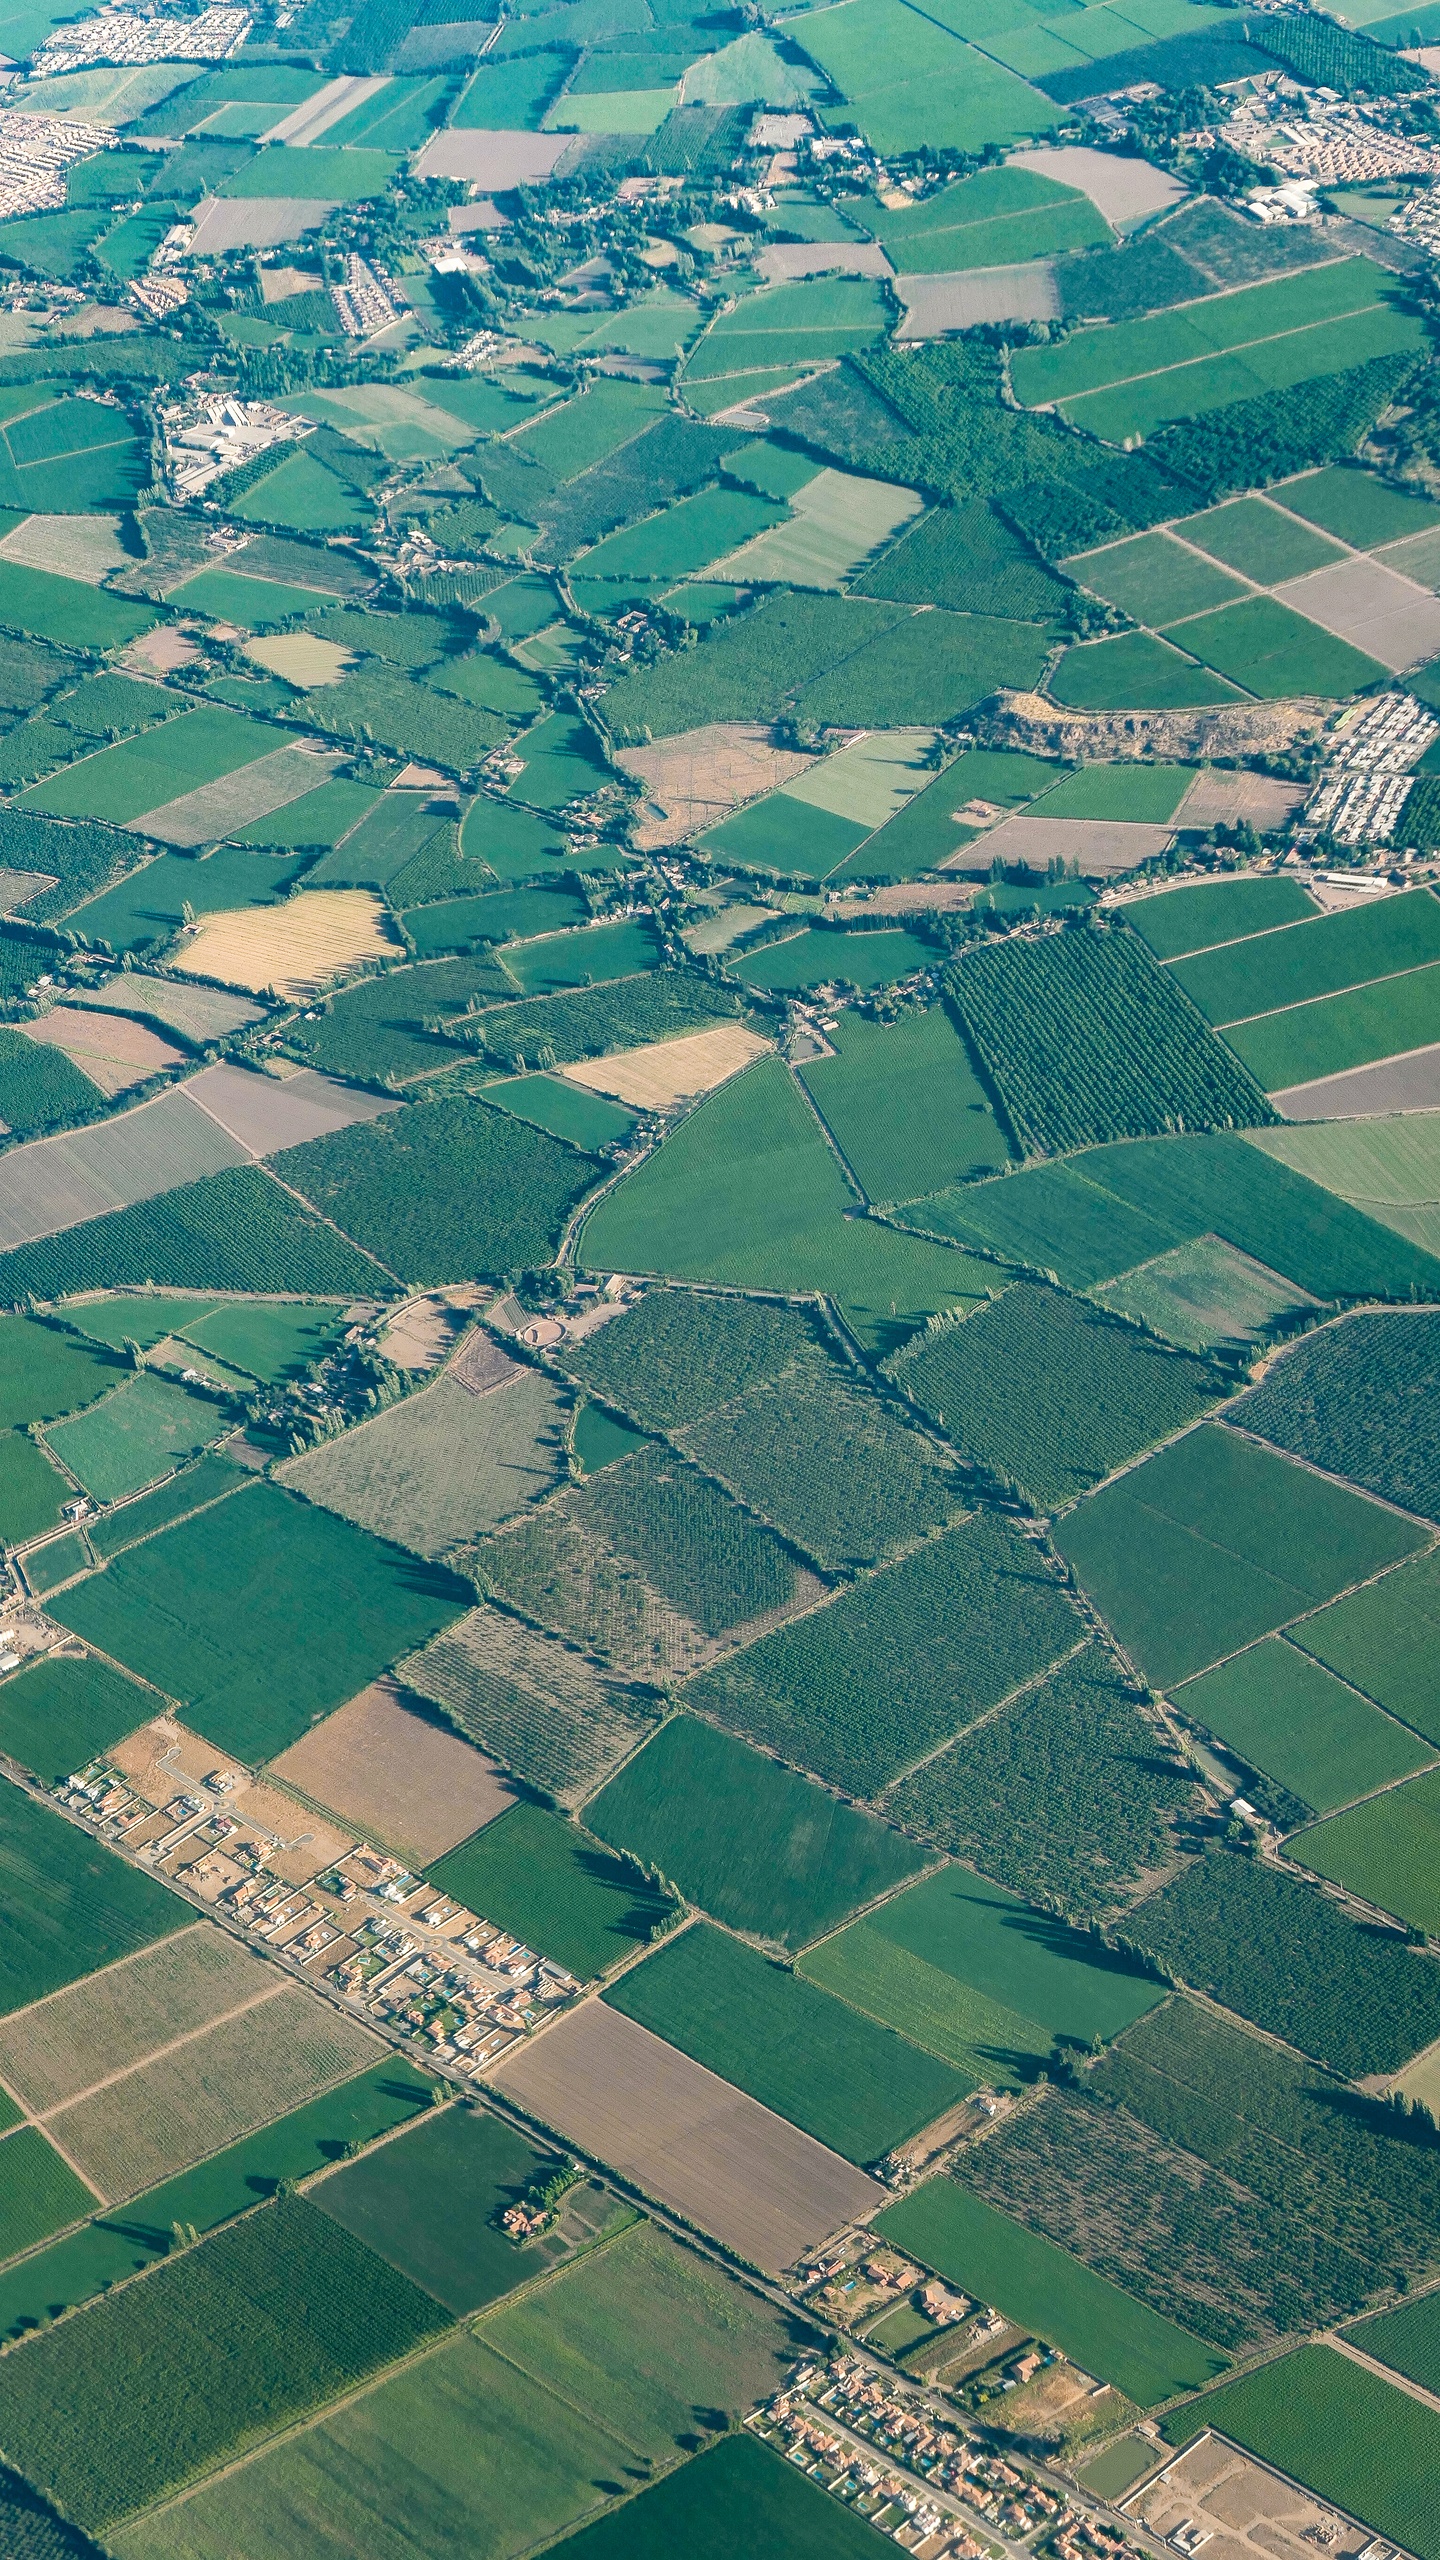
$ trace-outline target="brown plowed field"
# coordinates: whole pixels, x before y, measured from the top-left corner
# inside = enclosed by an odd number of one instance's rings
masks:
[[[590,2000],[544,2034],[501,2059],[494,2076],[502,2092],[556,2131],[610,2164],[640,2188],[765,2272],[777,2273],[842,2222],[875,2208],[885,2193],[873,2180],[753,2100],[598,2000]]]

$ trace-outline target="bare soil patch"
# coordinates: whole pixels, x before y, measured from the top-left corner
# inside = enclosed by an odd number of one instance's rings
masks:
[[[896,289],[905,307],[905,316],[895,338],[902,344],[965,329],[1012,320],[1050,320],[1060,316],[1060,298],[1052,263],[1041,258],[1022,264],[944,273],[900,275]]]
[[[1372,2541],[1368,2529],[1355,2524],[1302,2488],[1259,2465],[1222,2439],[1207,2434],[1125,2502],[1125,2511],[1144,2523],[1163,2541],[1185,2523],[1200,2527],[1214,2560],[1312,2560],[1317,2549],[1347,2560]]]
[[[651,805],[636,827],[635,842],[647,850],[673,844],[716,823],[742,805],[812,769],[819,758],[773,745],[769,727],[754,723],[716,723],[653,745],[617,751],[616,762],[645,786]]]
[[[239,1143],[260,1157],[398,1110],[404,1106],[335,1082],[310,1069],[282,1079],[220,1062],[188,1081],[185,1092]]]
[[[125,565],[129,556],[120,540],[118,518],[108,515],[34,514],[0,540],[0,558],[98,586],[107,575]]]
[[[264,817],[302,797],[328,779],[339,758],[308,747],[286,746],[258,758],[232,773],[198,787],[128,823],[133,833],[184,849],[218,842],[235,829]]]
[[[135,1019],[58,1005],[40,1018],[19,1026],[33,1041],[62,1050],[108,1097],[159,1073],[185,1063],[183,1054]]]
[[[1193,829],[1247,822],[1262,832],[1283,826],[1305,797],[1304,786],[1245,771],[1209,770],[1199,773],[1172,821],[1177,828]]]
[[[416,1868],[423,1868],[504,1812],[516,1798],[514,1783],[496,1761],[462,1738],[393,1682],[381,1679],[322,1722],[273,1764],[274,1774],[310,1798],[332,1808],[366,1838],[395,1850]]]
[[[540,2037],[503,2057],[494,2077],[506,2095],[756,2266],[774,2275],[844,2221],[874,2209],[885,2193],[872,2179],[604,2003],[592,1999]]]
[[[943,868],[950,871],[981,870],[988,874],[993,862],[1022,863],[1041,871],[1055,858],[1074,864],[1082,875],[1093,877],[1124,873],[1163,853],[1173,838],[1173,827],[1132,822],[1016,816],[1006,819],[979,840],[946,859]]]
[[[1440,1043],[1402,1056],[1277,1092],[1270,1098],[1287,1119],[1311,1121],[1385,1116],[1394,1113],[1440,1109]]]

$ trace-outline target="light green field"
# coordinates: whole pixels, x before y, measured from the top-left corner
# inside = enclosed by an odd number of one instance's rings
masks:
[[[1207,1236],[1175,1248],[1088,1292],[1098,1303],[1137,1320],[1182,1349],[1202,1351],[1221,1343],[1254,1340],[1282,1312],[1316,1303],[1308,1296],[1218,1238]]]
[[[886,1936],[869,1922],[861,1921],[807,1953],[799,1967],[807,1978],[951,2064],[976,2086],[1015,2087],[1030,2081],[1052,2050],[1053,2034],[1037,2022],[1010,2009]]]
[[[492,1529],[552,1488],[563,1468],[562,1425],[567,1401],[549,1378],[528,1370],[502,1390],[478,1397],[446,1375],[349,1432],[283,1465],[279,1476],[307,1497],[378,1535],[432,1559]]]
[[[1197,2386],[1224,2368],[1221,2356],[1048,2241],[1012,2221],[942,2173],[876,2217],[876,2232],[950,2281],[1062,2349],[1086,2371],[1113,2384],[1142,2407]]]
[[[90,818],[124,825],[202,785],[226,777],[286,743],[282,733],[261,726],[238,712],[217,705],[188,711],[141,736],[89,756],[24,795],[24,806],[51,816]]]
[[[827,468],[792,496],[790,517],[715,564],[718,573],[740,581],[825,589],[839,588],[872,552],[888,541],[920,510],[921,500],[911,491],[880,480],[862,479]]]
[[[1165,2440],[1179,2446],[1205,2425],[1213,2427],[1268,2463],[1425,2560],[1440,2560],[1440,2412],[1322,2345],[1306,2346],[1170,2414],[1161,2424]]]
[[[1186,541],[1259,584],[1272,585],[1334,563],[1346,557],[1341,547],[1261,498],[1242,498],[1182,521],[1173,530]]]
[[[96,1501],[109,1503],[140,1490],[219,1437],[227,1425],[224,1410],[213,1401],[147,1370],[84,1414],[50,1429],[51,1447]]]
[[[1434,1252],[1440,1253],[1440,1113],[1413,1113],[1386,1119],[1291,1125],[1247,1133],[1252,1143],[1308,1179],[1360,1207],[1366,1214]]]
[[[1039,817],[1165,824],[1175,816],[1196,777],[1194,767],[1171,764],[1089,764],[1059,782],[1031,805],[1029,814]]]
[[[1172,625],[1186,615],[1238,600],[1246,591],[1239,581],[1162,533],[1152,531],[1067,564],[1070,574],[1103,599],[1120,607],[1138,622],[1154,627]]]
[[[152,609],[125,601],[79,581],[7,561],[0,561],[0,626],[76,649],[110,650],[150,629],[158,618]]]
[[[1375,660],[1270,597],[1254,596],[1178,624],[1173,634],[1178,643],[1208,667],[1264,700],[1306,693],[1339,699],[1381,679],[1385,672]]]
[[[1273,1093],[1440,1041],[1440,962],[1346,992],[1308,1002],[1228,1028],[1223,1036],[1267,1092]]]
[[[1137,631],[1069,648],[1049,682],[1049,690],[1056,703],[1083,710],[1158,709],[1208,705],[1238,699],[1234,686],[1151,634]]]

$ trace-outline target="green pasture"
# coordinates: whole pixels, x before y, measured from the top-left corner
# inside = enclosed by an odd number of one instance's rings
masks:
[[[225,197],[249,200],[260,198],[323,198],[345,205],[382,195],[404,165],[395,154],[378,149],[334,148],[323,143],[306,149],[271,143],[219,179],[216,192]]]
[[[1237,499],[1176,524],[1173,531],[1184,540],[1261,586],[1270,586],[1335,563],[1347,556],[1341,548],[1282,510],[1286,502],[1283,492],[1280,505],[1258,497]]]
[[[0,561],[0,626],[75,649],[105,651],[119,646],[151,628],[158,619],[153,609],[121,599],[83,583],[9,561]]]
[[[1039,2235],[1023,2228],[942,2173],[876,2217],[875,2230],[886,2240],[1060,2349],[1085,2371],[1111,2383],[1142,2407],[1198,2387],[1224,2368],[1221,2356]]]
[[[202,571],[171,592],[167,601],[181,609],[239,624],[250,629],[263,629],[311,611],[329,601],[324,592],[257,578],[216,566]]]
[[[1440,962],[1404,974],[1226,1029],[1225,1039],[1268,1092],[1275,1092],[1440,1041]]]
[[[1234,686],[1147,632],[1134,632],[1069,648],[1048,682],[1053,700],[1066,707],[1090,711],[1161,709],[1203,706],[1238,699]]]
[[[317,2184],[310,2199],[320,2210],[458,2315],[473,2313],[537,2273],[536,2264],[497,2227],[500,2212],[554,2172],[556,2161],[497,2118],[465,2106],[452,2106],[422,2120],[403,2140],[388,2142]],[[456,2218],[455,2196],[464,2196],[465,2212]]]
[[[967,2095],[972,2081],[900,2036],[704,1921],[673,1938],[605,1994],[606,2002],[841,2154],[862,2165],[883,2155]]]
[[[175,1326],[174,1332],[200,1349],[270,1385],[305,1371],[336,1343],[344,1329],[344,1307],[305,1303],[289,1304],[229,1301]]]
[[[1172,764],[1087,764],[1041,793],[1030,809],[1030,815],[1046,817],[1164,825],[1175,819],[1196,776],[1194,767]]]
[[[536,940],[507,946],[504,965],[525,995],[543,995],[599,984],[656,967],[664,954],[653,928],[645,918],[627,918],[615,923],[584,927],[572,933],[546,935]]]
[[[1097,1303],[1143,1324],[1179,1348],[1197,1351],[1264,1338],[1276,1318],[1310,1305],[1309,1296],[1252,1261],[1219,1238],[1202,1238],[1174,1248],[1135,1270],[1091,1289]]]
[[[972,2084],[1005,2089],[1029,2084],[1052,2054],[1051,2032],[900,1944],[877,1928],[872,1918],[859,1921],[807,1951],[798,1970],[844,2002],[948,2063]]]
[[[1155,1457],[1081,1502],[1057,1530],[1056,1543],[1095,1603],[1149,1679],[1165,1687],[1276,1628],[1425,1543],[1424,1533],[1395,1515],[1210,1423],[1201,1425]]]
[[[71,1487],[43,1451],[19,1427],[0,1432],[0,1542],[11,1547],[36,1536],[59,1523],[61,1503],[70,1497]]]
[[[95,2200],[93,2193],[35,2126],[24,2125],[0,2138],[0,2258],[9,2259],[89,2212]]]
[[[0,1429],[42,1421],[52,1421],[94,1402],[125,1374],[112,1357],[60,1328],[26,1315],[0,1315]]]
[[[625,1140],[634,1126],[634,1112],[582,1087],[554,1076],[536,1073],[485,1088],[491,1104],[590,1152]]]
[[[1417,492],[1398,488],[1355,463],[1339,463],[1283,483],[1275,502],[1350,547],[1368,549],[1440,527],[1440,508]]]
[[[189,709],[160,728],[90,756],[24,795],[24,805],[54,816],[94,818],[125,825],[203,785],[225,777],[286,743],[281,735],[224,706]]]
[[[1320,911],[1300,882],[1280,876],[1248,877],[1239,874],[1229,879],[1144,897],[1124,906],[1125,921],[1139,934],[1158,959],[1170,961],[1317,917]]]
[[[1432,2392],[1440,2391],[1440,2293],[1432,2292],[1415,2302],[1362,2324],[1350,2333],[1355,2345]]]
[[[868,222],[899,274],[946,273],[1052,256],[1111,242],[1109,228],[1088,197],[1037,172],[1017,167],[999,167],[978,172],[901,211],[871,203],[864,208]]]
[[[671,1908],[668,1897],[647,1881],[637,1865],[613,1853],[585,1830],[534,1804],[518,1804],[431,1869],[431,1880],[445,1893],[519,1936],[583,1980],[602,1973],[646,1941]]]
[[[1146,532],[1110,548],[1067,563],[1070,574],[1104,600],[1119,607],[1135,621],[1155,627],[1176,625],[1184,618],[1238,600],[1247,592],[1240,582],[1162,532]]]
[[[839,933],[808,928],[790,940],[774,943],[734,963],[734,974],[746,984],[764,992],[796,992],[830,982],[852,984],[866,993],[936,964],[936,947],[903,929]]]
[[[52,1604],[61,1621],[177,1700],[198,1731],[252,1765],[269,1758],[461,1611],[467,1595],[453,1577],[268,1484],[257,1483],[233,1500],[218,1504],[117,1557],[107,1569]]]
[[[1316,1811],[1324,1814],[1415,1772],[1432,1756],[1423,1743],[1295,1645],[1271,1636],[1174,1691],[1174,1704],[1249,1762]],[[1296,1633],[1304,1637],[1308,1621]]]
[[[141,1490],[216,1439],[226,1426],[226,1413],[212,1400],[147,1369],[84,1414],[50,1429],[50,1446],[96,1501],[109,1504]]]
[[[784,283],[744,297],[715,321],[689,357],[685,374],[698,382],[764,368],[779,362],[799,373],[807,362],[831,360],[884,335],[889,318],[880,288],[868,279],[840,278]]]
[[[925,1853],[869,1814],[846,1803],[738,1739],[686,1715],[676,1717],[590,1802],[586,1824],[599,1838],[672,1878],[684,1895],[730,1926],[794,1947],[837,1923],[847,1912],[891,1890],[925,1863]]]
[[[1381,680],[1387,672],[1373,659],[1271,597],[1253,596],[1176,625],[1173,636],[1202,663],[1264,701],[1302,693],[1341,699]]]

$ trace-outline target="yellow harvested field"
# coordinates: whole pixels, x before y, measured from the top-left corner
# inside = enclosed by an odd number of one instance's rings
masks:
[[[308,689],[337,684],[353,660],[353,653],[333,642],[303,631],[254,640],[246,644],[245,654],[287,682]]]
[[[646,1110],[662,1110],[713,1090],[770,1048],[772,1043],[739,1025],[725,1024],[715,1029],[568,1066],[558,1071],[569,1081]]]
[[[1432,2112],[1440,2112],[1440,2043],[1431,2046],[1410,2062],[1391,2084],[1413,2102],[1419,2102],[1429,2107]]]
[[[311,890],[272,907],[224,911],[205,918],[190,933],[173,965],[184,973],[261,993],[269,990],[282,997],[301,997],[314,993],[363,960],[394,957],[400,948],[381,901],[366,890]]]

